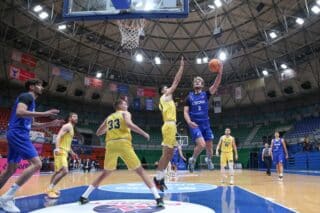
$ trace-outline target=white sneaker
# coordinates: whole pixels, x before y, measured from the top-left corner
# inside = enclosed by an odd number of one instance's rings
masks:
[[[230,180],[230,185],[234,185],[234,180]]]
[[[14,198],[13,197],[9,197],[1,196],[0,199],[0,207],[7,212],[14,213],[20,213],[20,209],[16,206],[14,202]]]

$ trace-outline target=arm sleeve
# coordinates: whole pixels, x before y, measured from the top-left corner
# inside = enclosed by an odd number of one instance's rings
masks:
[[[27,105],[28,106],[32,103],[33,99],[33,98],[30,94],[26,93],[27,94],[23,94],[19,96],[18,103],[23,103]]]
[[[210,99],[211,95],[210,91],[208,91],[210,90],[206,91],[206,95],[208,100]]]

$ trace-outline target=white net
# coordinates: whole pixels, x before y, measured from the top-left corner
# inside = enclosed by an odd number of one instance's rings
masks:
[[[118,20],[117,24],[118,24],[121,35],[121,46],[126,49],[133,49],[138,47],[139,45],[140,34],[143,32],[143,29],[145,25],[145,20],[143,19],[126,19],[122,20]]]

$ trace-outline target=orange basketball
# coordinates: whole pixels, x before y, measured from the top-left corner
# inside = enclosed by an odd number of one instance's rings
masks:
[[[220,66],[221,63],[219,59],[214,59],[216,58],[212,59],[211,59],[208,64],[210,71],[215,73],[218,72],[219,72],[220,68],[221,64]]]

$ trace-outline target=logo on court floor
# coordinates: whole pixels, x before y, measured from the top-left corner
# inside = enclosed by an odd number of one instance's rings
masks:
[[[182,202],[176,201],[165,201],[165,208],[157,208],[155,201],[151,200],[130,200],[122,199],[120,200],[106,200],[92,201],[85,205],[81,205],[78,203],[74,203],[62,205],[55,206],[38,210],[33,212],[41,213],[72,212],[92,212],[101,213],[103,212],[116,213],[175,213],[179,212],[190,213],[198,212],[215,213],[215,211],[207,207],[196,204]]]
[[[217,186],[209,184],[195,183],[180,182],[178,183],[167,183],[168,191],[167,189],[166,193],[186,193],[204,191],[213,190],[217,188]],[[121,184],[113,184],[102,186],[99,187],[100,190],[107,191],[125,193],[141,193],[145,194],[146,193],[150,193],[150,190],[142,183],[123,183]]]

